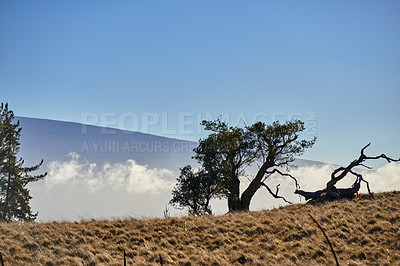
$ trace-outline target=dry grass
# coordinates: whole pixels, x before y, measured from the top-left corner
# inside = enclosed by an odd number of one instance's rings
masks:
[[[378,193],[373,200],[365,196],[346,202],[334,202],[318,206],[305,205],[299,204],[266,211],[231,214],[217,217],[211,216],[141,220],[85,221],[78,223],[63,222],[45,223],[0,223],[1,238],[0,250],[7,265],[83,265],[123,265],[123,250],[126,250],[128,265],[160,265],[160,255],[165,264],[180,265],[259,265],[278,264],[282,265],[334,264],[333,256],[322,233],[310,218],[309,213],[315,217],[326,231],[342,264],[357,265],[393,265],[400,262],[400,192]]]

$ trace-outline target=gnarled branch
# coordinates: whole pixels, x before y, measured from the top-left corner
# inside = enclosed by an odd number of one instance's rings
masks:
[[[261,182],[261,185],[264,186],[273,197],[279,199],[279,198],[284,200],[287,203],[292,204],[292,202],[288,201],[282,196],[278,195],[279,189],[280,184],[279,183],[276,187],[276,191],[274,194],[273,191],[263,182]]]
[[[296,189],[299,189],[300,187],[296,178],[291,175],[287,173],[283,173],[279,170],[276,167],[274,170],[266,172],[266,174],[268,174],[264,179],[262,182],[263,182],[270,176],[275,173],[278,173],[283,176],[288,176],[294,180],[295,181]]]
[[[331,175],[331,180],[327,184],[325,189],[313,192],[309,192],[297,189],[294,193],[300,195],[306,198],[306,200],[314,200],[319,201],[327,199],[336,199],[349,198],[354,196],[359,191],[361,183],[362,182],[366,183],[368,192],[373,198],[373,195],[370,190],[369,184],[362,176],[362,175],[355,172],[351,169],[357,166],[361,166],[372,169],[362,163],[367,160],[384,159],[389,163],[394,162],[399,162],[400,158],[396,159],[391,158],[384,154],[376,156],[366,156],[364,152],[371,144],[371,142],[361,149],[359,158],[353,161],[346,167],[340,167],[334,170]],[[345,177],[348,173],[352,174],[356,176],[356,180],[350,188],[335,188],[336,183]]]
[[[297,189],[297,190],[293,193],[298,194],[304,197],[305,197],[306,200],[312,199],[316,199],[321,197],[321,195],[327,190],[320,190],[313,192],[309,192],[302,190]]]
[[[331,175],[331,179],[327,184],[327,191],[331,187],[335,185],[336,183],[342,179],[349,173],[351,169],[357,166],[362,166],[371,169],[371,168],[363,164],[364,161],[369,160],[373,160],[382,158],[387,160],[388,163],[392,162],[396,162],[400,161],[400,157],[399,159],[394,159],[389,157],[384,154],[379,155],[374,157],[366,156],[364,152],[371,144],[372,143],[368,143],[367,145],[362,148],[360,154],[359,158],[353,161],[346,167],[341,167],[334,170]],[[366,181],[362,179],[362,181],[364,181],[365,182]]]

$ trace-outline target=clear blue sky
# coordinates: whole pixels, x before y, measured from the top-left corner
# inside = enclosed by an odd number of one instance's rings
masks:
[[[318,141],[314,148],[305,154],[305,158],[336,163],[345,163],[357,156],[361,147],[372,140],[373,144],[368,151],[372,154],[384,152],[393,156],[400,156],[400,1],[158,1],[20,1],[2,0],[0,4],[0,101],[7,102],[17,115],[60,120],[82,122],[82,116],[89,113],[101,116],[111,112],[111,119],[117,120],[128,113],[136,115],[140,121],[149,113],[158,115],[162,121],[162,113],[168,113],[168,130],[177,130],[176,134],[164,131],[160,123],[148,128],[150,133],[193,140],[198,140],[199,134],[185,134],[179,128],[179,114],[197,114],[184,118],[190,122],[184,128],[191,128],[190,121],[197,125],[200,116],[210,113],[215,116],[228,113],[235,122],[243,113],[250,121],[257,113],[266,114],[265,120],[270,123],[277,113],[283,121],[295,112],[305,121],[309,112],[316,114],[315,131]]]

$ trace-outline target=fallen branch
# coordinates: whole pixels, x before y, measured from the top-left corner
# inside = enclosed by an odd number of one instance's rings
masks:
[[[364,161],[369,160],[382,159],[380,158],[386,159],[388,163],[400,161],[400,158],[396,160],[389,157],[384,154],[382,154],[377,156],[369,157],[371,156],[366,156],[364,152],[366,148],[367,148],[372,144],[370,143],[369,143],[361,149],[361,150],[359,158],[353,161],[346,167],[341,167],[333,171],[331,175],[331,179],[327,184],[327,189],[328,189],[333,186],[339,181],[344,178],[351,169],[357,166],[363,166],[370,169],[371,168],[363,164]],[[341,172],[340,174],[338,173]]]
[[[367,189],[370,196],[373,197],[373,195],[371,192],[368,181],[363,178],[362,175],[357,173],[352,170],[353,167],[362,166],[371,169],[371,168],[362,163],[367,160],[384,159],[389,163],[394,162],[399,162],[400,158],[396,159],[391,158],[383,154],[376,156],[366,156],[364,152],[369,147],[371,143],[369,143],[361,149],[359,158],[354,160],[346,167],[340,167],[334,170],[331,174],[331,179],[327,183],[326,188],[322,190],[318,190],[314,192],[309,192],[298,189],[296,189],[295,194],[298,194],[306,198],[306,200],[318,201],[331,200],[339,200],[345,198],[352,198],[359,190],[362,182],[366,183]],[[350,188],[336,188],[336,183],[346,177],[348,173],[352,174],[356,176],[356,180]]]

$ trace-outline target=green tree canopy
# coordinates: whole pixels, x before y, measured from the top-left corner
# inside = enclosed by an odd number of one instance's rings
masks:
[[[206,176],[205,179],[211,179],[214,185],[211,197],[222,197],[227,198],[229,211],[244,211],[249,210],[251,200],[259,188],[263,185],[275,198],[281,198],[268,187],[265,182],[268,177],[273,173],[278,173],[292,177],[279,171],[277,167],[285,166],[289,167],[295,156],[301,155],[304,151],[315,143],[315,137],[311,140],[303,140],[299,139],[299,135],[305,128],[303,122],[299,120],[291,121],[282,124],[275,122],[270,125],[260,122],[244,128],[234,127],[229,127],[227,123],[219,120],[213,121],[203,121],[202,124],[206,129],[212,132],[209,136],[199,141],[198,147],[194,149],[195,155],[194,157],[201,166]],[[246,168],[251,165],[257,165],[258,169],[257,173],[250,181],[250,185],[240,194],[240,184],[244,176],[248,176],[246,172]],[[176,187],[174,191],[174,196],[178,195],[185,197],[182,188]],[[191,176],[185,181],[190,183]],[[196,193],[204,193],[197,189]]]
[[[299,134],[305,130],[304,123],[298,119],[281,124],[277,121],[272,123],[272,125],[268,125],[262,122],[258,122],[247,128],[255,142],[255,150],[256,154],[255,159],[260,165],[257,173],[250,183],[246,190],[243,192],[241,197],[237,199],[237,207],[231,210],[249,210],[250,203],[252,198],[258,189],[262,186],[266,187],[269,192],[272,190],[264,183],[269,176],[268,174],[275,172],[282,174],[276,167],[280,167],[284,166],[289,169],[290,163],[294,161],[294,156],[302,155],[306,149],[312,147],[316,140],[315,136],[312,140],[299,140]],[[270,193],[277,198],[277,191],[276,194]],[[295,180],[297,189],[297,180]]]
[[[30,167],[24,167],[24,162],[22,158],[18,159],[17,155],[19,151],[21,130],[19,122],[14,123],[14,115],[12,111],[8,109],[8,104],[1,103],[0,108],[0,219],[4,221],[10,221],[15,220],[24,221],[33,220],[37,217],[37,213],[33,215],[29,202],[32,197],[30,196],[29,191],[26,187],[28,183],[37,181],[45,177],[47,173],[36,175],[29,175],[29,173],[37,171],[43,163],[43,160],[37,165]]]
[[[170,204],[176,207],[181,209],[188,208],[189,213],[196,215],[207,214],[205,213],[211,214],[212,212],[210,205],[211,198],[217,195],[217,190],[218,182],[217,184],[218,179],[214,177],[203,168],[196,171],[192,169],[191,165],[187,165],[179,170],[181,170],[180,175],[177,180],[177,184],[172,191],[173,197],[170,202]]]
[[[196,153],[194,157],[208,173],[212,173],[214,179],[216,177],[217,189],[214,193],[221,197],[226,197],[228,200],[228,206],[230,210],[234,210],[239,195],[240,177],[245,174],[245,168],[253,163],[256,157],[255,142],[251,132],[249,130],[236,127],[230,127],[224,122],[217,120],[215,121],[203,121],[202,124],[206,130],[213,132],[206,138],[199,141],[198,147],[194,149]]]

